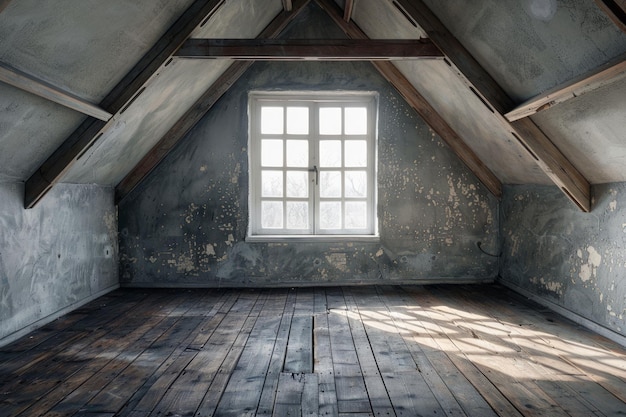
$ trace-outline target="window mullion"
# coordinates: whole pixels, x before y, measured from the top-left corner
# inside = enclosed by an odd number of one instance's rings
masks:
[[[283,111],[283,127],[282,144],[283,150],[282,155],[283,159],[282,164],[282,176],[283,180],[282,183],[283,189],[282,193],[283,219],[283,229],[286,230],[287,228],[287,199],[288,201],[287,192],[287,145],[286,147],[287,139],[287,105],[283,105],[282,109]]]
[[[310,153],[310,160],[309,167],[312,169],[317,166],[318,172],[313,171],[312,176],[310,179],[310,203],[312,223],[312,229],[314,234],[319,234],[319,186],[318,181],[319,175],[319,107],[318,103],[311,103],[310,110],[310,127],[309,131],[310,137],[309,145]]]

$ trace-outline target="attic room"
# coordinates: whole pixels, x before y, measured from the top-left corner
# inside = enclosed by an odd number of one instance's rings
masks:
[[[626,1],[480,0],[202,0],[70,1],[0,0],[0,416],[417,416],[612,416],[626,413]]]

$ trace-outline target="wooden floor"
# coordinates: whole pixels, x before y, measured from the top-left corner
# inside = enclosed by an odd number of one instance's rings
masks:
[[[117,290],[0,350],[0,416],[262,416],[545,416],[626,416],[626,350],[496,286],[418,286],[414,287],[364,287],[256,290]]]

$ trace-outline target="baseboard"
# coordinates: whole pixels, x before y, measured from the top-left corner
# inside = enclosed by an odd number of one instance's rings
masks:
[[[38,320],[23,328],[0,339],[0,347],[2,347],[17,340],[18,339],[39,328],[78,308],[106,294],[119,288],[119,284],[114,285],[109,287],[65,307],[45,317]]]
[[[256,283],[251,280],[250,282],[220,282],[194,283],[174,282],[170,283],[164,282],[160,283],[148,282],[120,283],[121,288],[145,288],[149,289],[166,288],[179,288],[183,289],[204,288],[267,288],[306,287],[324,287],[347,286],[399,285],[421,285],[444,284],[491,284],[496,281],[491,278],[436,278],[434,279],[398,280],[362,281],[356,281],[352,282],[342,281],[287,282]]]
[[[531,292],[504,280],[497,280],[498,283],[549,309],[574,322],[614,342],[626,347],[626,337],[612,330],[586,318],[559,305],[534,294]]]

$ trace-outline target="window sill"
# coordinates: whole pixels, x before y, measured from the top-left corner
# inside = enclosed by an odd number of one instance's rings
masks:
[[[245,237],[245,241],[249,243],[284,243],[307,242],[371,242],[373,243],[380,242],[380,235],[254,235]]]

